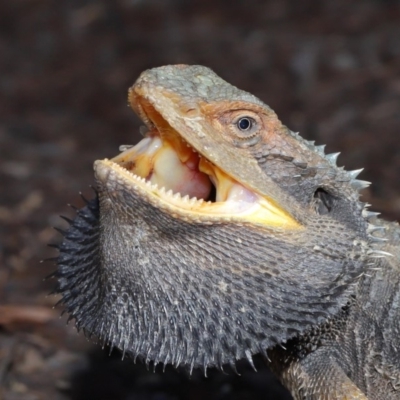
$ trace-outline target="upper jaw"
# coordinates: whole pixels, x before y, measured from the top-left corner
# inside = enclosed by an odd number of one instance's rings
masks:
[[[194,149],[213,164],[237,181],[245,184],[248,188],[266,198],[278,208],[283,208],[296,219],[302,218],[297,214],[298,206],[262,169],[255,158],[244,149],[240,149],[227,142],[221,133],[213,126],[212,122],[216,117],[213,110],[229,109],[231,103],[225,100],[211,101],[206,101],[203,94],[192,92],[189,96],[178,88],[168,88],[157,75],[151,74],[152,70],[142,74],[135,84],[129,89],[128,98],[129,104],[135,112],[150,129],[155,125],[161,126],[166,123],[170,126]],[[265,108],[267,112],[272,112],[269,107],[255,100],[254,102],[242,101],[242,106]],[[238,100],[234,104],[241,104]]]

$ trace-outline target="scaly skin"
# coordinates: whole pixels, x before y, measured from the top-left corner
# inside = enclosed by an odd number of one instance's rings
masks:
[[[98,196],[79,212],[60,246],[58,281],[63,303],[78,327],[129,354],[149,362],[202,367],[233,365],[239,359],[262,353],[272,368],[296,399],[400,399],[400,231],[397,225],[381,221],[359,201],[359,192],[367,183],[356,179],[359,171],[347,172],[336,166],[336,155],[325,155],[322,147],[317,147],[286,128],[271,109],[253,96],[228,84],[205,67],[180,65],[158,68],[144,72],[129,92],[129,102],[150,130],[144,143],[162,144],[160,153],[138,157],[137,147],[110,160],[96,161],[95,173]],[[238,189],[239,197],[234,200],[205,205],[160,191],[163,180],[172,177],[160,159],[175,153],[176,174],[184,177],[194,173],[193,182],[201,183],[206,194],[212,174],[218,197],[222,194],[222,183]],[[164,174],[157,187],[146,184],[145,179]],[[243,213],[236,206],[251,204],[256,206]],[[195,167],[187,167],[182,158],[194,160]],[[188,187],[187,181],[172,184]]]

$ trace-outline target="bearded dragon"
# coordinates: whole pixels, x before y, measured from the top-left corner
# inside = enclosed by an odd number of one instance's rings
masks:
[[[261,353],[295,399],[400,399],[400,230],[397,224],[385,222],[359,200],[360,192],[369,183],[356,179],[361,170],[347,171],[336,166],[337,154],[325,154],[324,147],[305,140],[282,124],[272,109],[254,96],[227,83],[208,68],[199,66],[175,65],[146,70],[129,90],[129,104],[146,125],[143,139],[135,146],[124,146],[116,157],[94,162],[97,196],[78,212],[59,247],[58,268],[58,289],[67,312],[75,319],[77,327],[135,358],[150,362],[198,368],[234,366],[237,360]]]

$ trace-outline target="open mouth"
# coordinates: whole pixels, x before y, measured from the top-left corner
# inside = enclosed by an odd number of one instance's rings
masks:
[[[151,200],[157,206],[167,207],[172,215],[176,217],[182,217],[186,220],[207,220],[223,222],[235,220],[277,227],[298,228],[297,223],[284,211],[274,205],[266,198],[258,194],[233,178],[200,154],[185,141],[180,134],[169,125],[167,121],[158,114],[153,114],[151,120],[151,126],[145,134],[143,139],[135,146],[121,146],[121,153],[107,162],[117,165],[129,174],[124,173],[125,177],[129,177],[131,182],[146,191],[147,198]]]
[[[256,195],[234,180],[217,167],[201,156],[172,129],[168,132],[161,133],[155,129],[147,132],[144,138],[135,146],[128,148],[122,146],[123,152],[111,160],[137,176],[143,178],[159,191],[160,196],[171,202],[183,208],[192,210],[196,207],[198,212],[221,213],[238,213],[243,212],[252,207],[256,202]]]

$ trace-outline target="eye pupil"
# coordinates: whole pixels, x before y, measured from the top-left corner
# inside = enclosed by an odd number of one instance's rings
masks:
[[[247,131],[248,130],[252,127],[252,122],[250,118],[244,117],[245,118],[241,118],[237,123],[238,128],[243,131]]]

